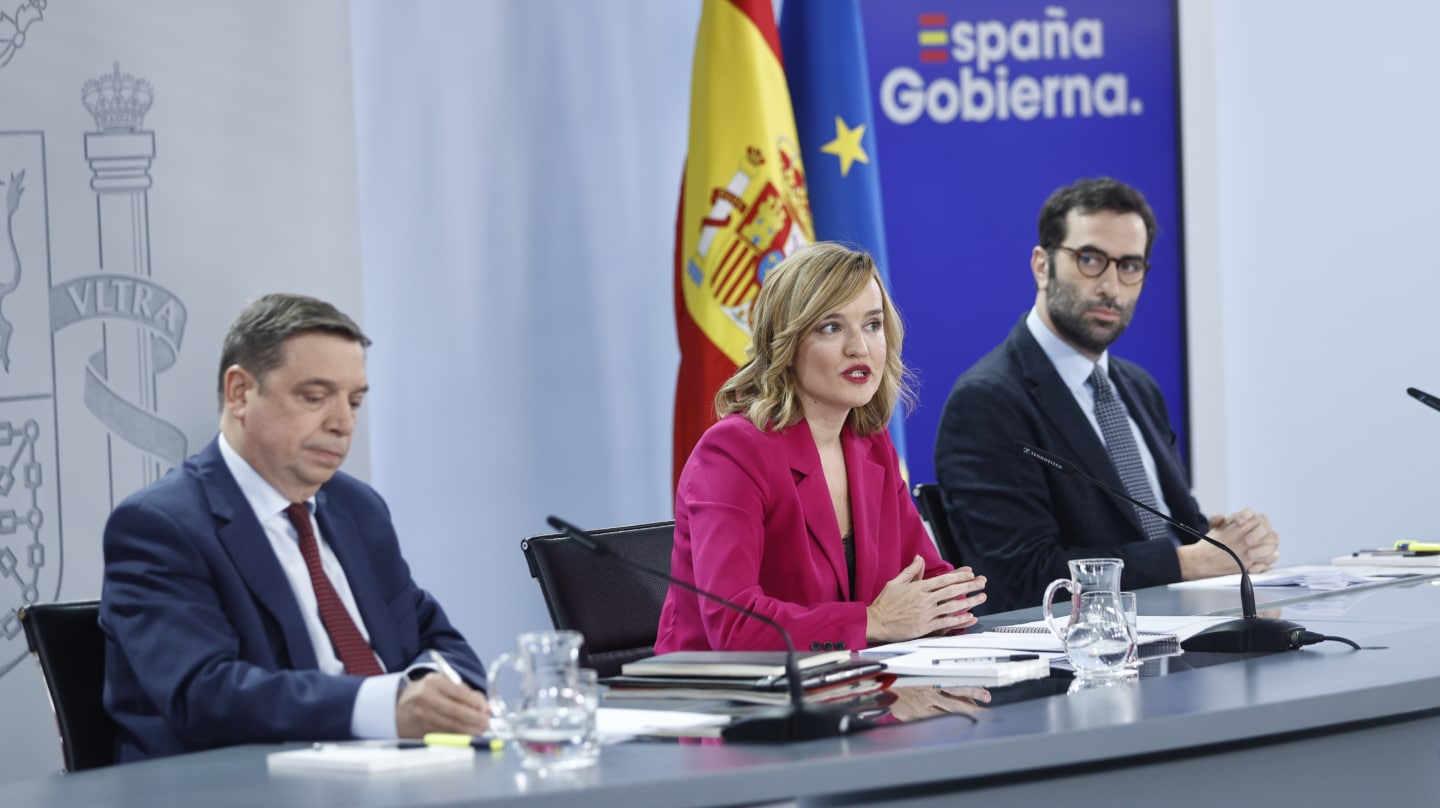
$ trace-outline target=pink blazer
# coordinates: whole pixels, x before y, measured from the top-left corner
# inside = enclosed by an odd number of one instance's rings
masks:
[[[843,545],[816,446],[804,420],[783,432],[757,430],[742,414],[729,414],[710,428],[692,451],[677,485],[675,543],[672,555],[672,574],[773,619],[789,630],[798,651],[865,648],[866,607],[886,584],[918,554],[926,560],[926,578],[952,569],[940,558],[921,521],[904,482],[887,429],[861,439],[847,427],[841,437],[849,481],[856,550],[856,590],[850,593]],[[656,653],[686,650],[745,650],[784,649],[783,639],[770,627],[672,585],[661,613]]]

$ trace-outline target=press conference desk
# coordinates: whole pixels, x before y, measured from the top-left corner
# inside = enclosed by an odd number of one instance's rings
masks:
[[[728,806],[796,798],[805,805],[954,805],[957,797],[1000,805],[1030,805],[1071,798],[1081,805],[1146,801],[1166,806],[1235,804],[1328,805],[1359,801],[1367,805],[1440,805],[1440,582],[1320,595],[1259,591],[1261,606],[1284,603],[1282,616],[1324,633],[1348,636],[1369,649],[1357,652],[1332,642],[1295,652],[1250,657],[1110,688],[1006,704],[975,714],[885,727],[849,737],[781,746],[632,743],[606,747],[598,768],[572,778],[541,778],[520,768],[512,753],[478,755],[474,767],[384,776],[269,776],[264,758],[275,747],[241,747],[0,786],[0,806],[255,806],[602,806],[617,805]],[[1232,611],[1226,593],[1156,589],[1142,593],[1141,613]]]

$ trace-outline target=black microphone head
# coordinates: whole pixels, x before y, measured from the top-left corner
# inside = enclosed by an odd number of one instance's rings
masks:
[[[789,706],[780,716],[758,716],[730,725],[725,736],[746,739],[782,741],[826,737],[864,728],[862,724],[826,717],[818,718],[806,709],[793,639],[785,627],[775,620],[676,577],[672,573],[647,566],[612,550],[608,545],[559,517],[552,515],[546,518],[549,525],[578,544],[599,555],[606,555],[622,565],[659,578],[772,628],[782,637],[786,645],[785,668]]]
[[[1414,387],[1408,387],[1407,394],[1430,407],[1440,410],[1440,399]]]
[[[1069,473],[1073,471],[1069,465],[1057,457],[1037,447],[1021,441],[1017,443],[1023,453],[1062,472]]]
[[[567,536],[592,552],[601,555],[610,554],[610,548],[574,525],[556,516],[552,515],[547,518],[547,523],[555,530]]]

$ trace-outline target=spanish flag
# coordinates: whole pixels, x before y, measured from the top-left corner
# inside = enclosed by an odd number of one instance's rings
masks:
[[[805,179],[771,0],[704,0],[693,65],[689,146],[677,218],[675,269],[675,306],[681,359],[677,383],[673,451],[675,481],[699,436],[714,422],[713,398],[719,388],[745,359],[750,337],[750,311],[766,272],[792,251],[814,240]]]

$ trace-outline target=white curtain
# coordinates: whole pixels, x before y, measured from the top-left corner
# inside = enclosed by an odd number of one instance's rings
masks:
[[[700,0],[474,2],[353,0],[352,9],[366,326],[375,343],[369,357],[372,481],[390,503],[414,575],[438,597],[484,659],[512,646],[517,632],[551,625],[518,545],[525,536],[548,532],[544,517],[554,512],[583,526],[599,527],[672,518],[670,443],[676,351],[672,297],[673,228],[688,127],[689,75]]]

